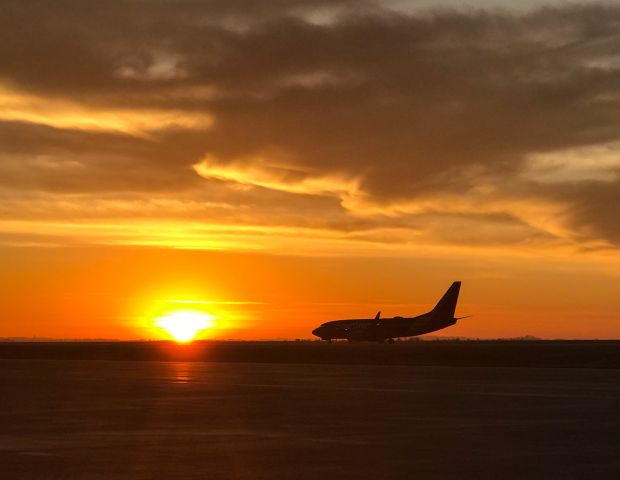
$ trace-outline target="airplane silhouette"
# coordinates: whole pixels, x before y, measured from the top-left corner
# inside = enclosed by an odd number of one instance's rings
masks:
[[[447,327],[456,324],[457,320],[468,317],[454,317],[456,306],[461,285],[460,281],[455,280],[437,304],[431,311],[415,317],[406,318],[400,316],[382,319],[380,310],[373,319],[358,319],[336,320],[324,323],[311,332],[322,340],[345,339],[349,341],[369,341],[394,343],[394,338],[409,337],[421,335],[436,331]]]

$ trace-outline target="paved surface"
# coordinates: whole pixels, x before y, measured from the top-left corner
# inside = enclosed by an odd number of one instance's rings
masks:
[[[325,342],[265,341],[201,341],[186,345],[180,345],[169,342],[0,342],[0,359],[94,360],[173,361],[198,361],[202,362],[247,363],[392,365],[466,367],[492,366],[497,367],[620,368],[620,341],[488,341],[430,341],[398,342],[392,345],[364,342],[358,343],[336,342],[329,344]]]
[[[620,371],[612,369],[474,368],[432,367],[172,362],[24,360],[0,360],[0,466],[2,479],[166,479],[187,478],[228,479],[557,478],[620,478]]]

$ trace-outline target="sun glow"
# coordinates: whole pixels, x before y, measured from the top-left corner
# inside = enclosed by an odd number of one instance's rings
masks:
[[[213,327],[213,316],[208,313],[190,310],[180,310],[167,313],[157,318],[154,324],[162,329],[171,337],[176,341],[182,343],[186,343],[195,339],[200,331]]]

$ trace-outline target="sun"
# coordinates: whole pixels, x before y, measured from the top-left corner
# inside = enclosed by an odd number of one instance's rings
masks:
[[[190,310],[178,310],[164,314],[156,319],[155,325],[167,332],[167,334],[179,343],[188,343],[195,339],[198,333],[213,326],[213,316],[208,313]]]

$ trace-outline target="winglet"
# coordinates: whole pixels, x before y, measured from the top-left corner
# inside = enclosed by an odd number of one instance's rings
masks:
[[[380,320],[381,311],[378,311],[375,317],[375,320],[378,321]]]

